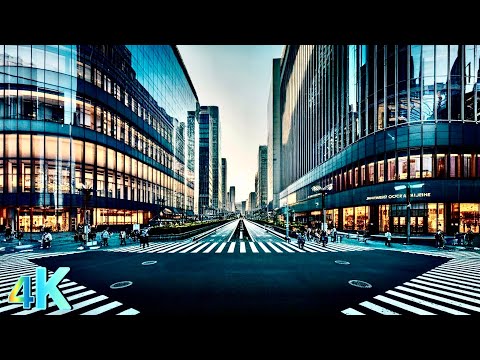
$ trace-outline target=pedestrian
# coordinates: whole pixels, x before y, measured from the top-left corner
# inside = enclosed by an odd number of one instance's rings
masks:
[[[332,242],[337,242],[337,231],[335,227],[333,227],[331,231],[332,238]]]
[[[436,235],[435,233],[435,246],[441,249],[445,248],[444,247],[444,234],[440,228],[437,231]]]
[[[41,244],[41,249],[48,249],[51,247],[52,237],[52,236],[48,228],[45,228],[44,234],[42,235]]]
[[[473,246],[474,236],[475,236],[472,230],[469,228],[466,234],[466,238],[467,244],[465,245],[469,246]]]
[[[119,234],[120,241],[120,245],[126,245],[126,234],[125,230],[121,230]]]
[[[327,234],[325,230],[326,229],[322,229],[321,234],[321,238],[322,246],[325,247],[327,242],[328,242]]]
[[[108,232],[108,228],[106,228],[102,233],[102,246],[108,246],[108,242],[110,235],[109,230]]]
[[[385,233],[385,245],[391,247],[391,239],[392,235],[388,229],[387,230]]]
[[[149,229],[147,228],[143,230],[144,242],[144,248],[146,243],[147,247],[149,247]]]

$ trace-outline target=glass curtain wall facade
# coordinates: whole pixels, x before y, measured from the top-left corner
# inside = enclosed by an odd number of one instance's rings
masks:
[[[120,225],[146,222],[159,211],[159,201],[164,198],[166,206],[184,208],[193,202],[195,183],[186,182],[185,157],[185,143],[189,141],[184,129],[188,111],[197,109],[198,98],[176,46],[68,45],[0,45],[0,225],[28,231],[40,231],[44,226],[59,231],[71,230],[84,221],[86,213],[92,225]],[[86,203],[81,191],[82,185],[93,190],[92,198]]]
[[[212,144],[213,140],[213,129],[212,118],[208,109],[208,106],[201,106],[199,116],[199,213],[204,214],[211,208],[213,195],[213,156],[212,152],[213,148]]]
[[[281,59],[273,59],[272,66],[272,80],[270,90],[267,111],[268,145],[268,203],[272,202],[272,208],[275,209],[279,207],[279,201],[280,183],[281,175],[280,171],[281,159],[281,136],[280,113],[280,65]]]
[[[225,158],[221,158],[221,170],[222,174],[221,181],[222,203],[222,207],[223,211],[228,209],[228,204],[227,193],[226,188],[227,190],[227,159]]]
[[[433,233],[440,228],[450,234],[467,231],[469,227],[475,232],[479,231],[480,180],[479,135],[480,45],[323,45],[319,46],[287,46],[281,66],[282,178],[281,207],[288,202],[295,207],[297,220],[312,224],[320,188],[332,184],[334,189],[326,194],[327,222],[344,230],[365,230],[368,226],[372,233],[386,231],[406,233],[406,191],[394,191],[396,185],[417,184],[423,186],[412,190],[412,210],[411,227],[412,233],[423,234]]]

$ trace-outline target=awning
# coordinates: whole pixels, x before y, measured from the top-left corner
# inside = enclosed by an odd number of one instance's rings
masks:
[[[193,210],[186,210],[186,216],[191,216],[191,217],[195,216]]]

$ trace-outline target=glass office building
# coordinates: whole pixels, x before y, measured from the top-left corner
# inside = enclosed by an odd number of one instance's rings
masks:
[[[0,227],[8,226],[26,231],[40,231],[44,226],[60,231],[71,230],[86,219],[93,225],[119,225],[137,223],[143,224],[159,212],[161,203],[173,212],[182,212],[193,208],[195,163],[191,160],[191,137],[195,138],[195,130],[191,130],[187,123],[188,111],[196,111],[198,107],[197,95],[176,46],[68,45],[0,45]],[[81,188],[92,188],[92,197],[87,202]]]
[[[288,203],[294,207],[297,220],[307,223],[321,221],[321,205],[320,190],[331,183],[334,190],[327,192],[325,200],[327,221],[338,229],[355,231],[369,228],[374,233],[389,230],[398,233],[406,233],[406,190],[394,190],[398,185],[417,185],[411,191],[411,230],[413,234],[432,234],[439,228],[450,234],[470,228],[479,233],[480,195],[480,125],[480,45],[319,45],[315,46],[286,46],[281,65],[282,179],[280,205]]]

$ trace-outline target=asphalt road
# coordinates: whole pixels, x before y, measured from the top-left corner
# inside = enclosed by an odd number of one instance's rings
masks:
[[[67,277],[76,282],[140,311],[140,315],[176,316],[300,316],[333,315],[344,316],[341,312],[345,309],[371,298],[424,273],[449,260],[444,258],[388,251],[373,250],[365,251],[310,253],[220,253],[122,253],[101,251],[35,259],[30,260],[53,271],[62,266],[72,267]],[[371,284],[372,288],[361,288],[350,285],[348,280],[360,280]],[[109,285],[121,281],[132,281],[133,285],[120,289],[111,289]],[[349,265],[336,264],[335,260],[349,261]],[[141,265],[145,261],[157,261],[152,265]],[[227,236],[227,232],[218,231],[217,235]]]

